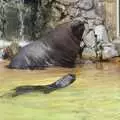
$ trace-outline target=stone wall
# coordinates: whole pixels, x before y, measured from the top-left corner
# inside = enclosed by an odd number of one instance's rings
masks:
[[[117,20],[116,7],[116,0],[92,0],[94,2],[94,6],[92,7],[96,8],[96,11],[95,12],[104,19],[104,22],[110,38],[111,40],[115,39],[116,35],[116,20],[117,22],[116,18]],[[77,3],[73,0],[56,0],[59,2],[64,5],[66,2],[67,4],[67,5],[72,3],[76,4]],[[74,11],[74,9],[70,7],[70,10],[68,8],[68,17],[69,15],[68,19],[69,18],[71,13],[70,12],[70,11],[75,13],[77,13],[77,10]],[[88,2],[92,1],[90,0],[84,0],[86,2],[90,1]],[[92,14],[94,18],[94,15],[93,14],[89,12],[89,15],[90,13],[92,17]],[[78,1],[82,1],[80,0],[75,0]]]

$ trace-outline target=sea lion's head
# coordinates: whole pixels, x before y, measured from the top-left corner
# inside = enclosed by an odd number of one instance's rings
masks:
[[[82,40],[83,33],[85,29],[84,24],[84,23],[78,20],[74,20],[71,24],[71,26],[72,32],[75,37],[77,37],[77,39]]]

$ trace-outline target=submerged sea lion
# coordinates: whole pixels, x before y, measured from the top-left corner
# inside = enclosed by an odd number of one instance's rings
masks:
[[[55,82],[51,84],[47,85],[36,85],[38,86],[32,85],[21,86],[14,88],[16,89],[12,89],[15,91],[12,95],[12,97],[16,97],[16,96],[32,92],[44,92],[42,93],[47,94],[59,89],[62,88],[66,87],[71,84],[76,80],[76,76],[73,74],[69,74],[67,75],[66,75],[61,78]]]
[[[59,89],[66,87],[71,84],[76,80],[76,78],[75,74],[68,74],[66,75],[54,82],[50,84],[46,85],[31,85],[19,86],[14,89],[11,89],[13,90],[9,93],[5,94],[1,96],[0,97],[11,96],[11,97],[15,97],[20,95],[29,93],[34,92],[41,92],[45,94],[47,94]]]
[[[84,25],[82,22],[78,21],[73,21],[75,22],[70,22],[62,24],[58,26],[52,31],[38,41],[36,41],[22,48],[21,49],[19,53],[13,58],[8,66],[9,68],[16,69],[31,69],[42,68],[52,66],[72,67],[74,67],[75,61],[80,48],[80,42],[82,41],[82,37],[84,30]]]

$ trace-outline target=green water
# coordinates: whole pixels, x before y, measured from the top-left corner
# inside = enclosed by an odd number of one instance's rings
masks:
[[[71,85],[63,89],[53,92],[49,94],[36,93],[32,93],[24,95],[19,96],[15,98],[6,97],[4,98],[0,98],[0,120],[119,120],[120,118],[120,64],[112,63],[104,63],[102,64],[93,64],[79,65],[73,70],[77,75],[77,80]],[[9,90],[14,88],[20,85],[38,85],[47,84],[55,81],[67,73],[71,72],[71,69],[59,68],[51,68],[44,70],[37,70],[33,71],[27,70],[10,70],[4,67],[8,63],[6,62],[0,64],[0,95],[9,92]]]

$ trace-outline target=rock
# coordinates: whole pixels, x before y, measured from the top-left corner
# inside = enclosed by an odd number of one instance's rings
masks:
[[[93,31],[91,31],[85,36],[84,37],[84,41],[86,46],[92,48],[95,46],[95,36]]]
[[[65,12],[66,8],[63,4],[57,3],[54,5],[59,11],[64,12]]]
[[[104,43],[109,43],[108,36],[107,32],[104,25],[97,25],[95,28],[95,35],[97,35],[97,40],[103,40]]]
[[[105,13],[104,5],[104,1],[98,0],[97,0],[95,4],[96,12],[101,18],[104,18],[105,16],[104,11]]]
[[[114,44],[119,56],[120,56],[120,40],[113,40],[112,44],[113,43]]]
[[[97,16],[95,10],[96,9],[92,9],[88,11],[82,10],[81,9],[81,14],[84,18],[91,19],[95,19]]]
[[[96,26],[98,25],[102,25],[105,26],[103,25],[104,21],[103,18],[99,17],[100,16],[97,16],[94,22],[94,23]]]
[[[112,43],[110,44],[103,44],[102,56],[103,58],[101,59],[105,60],[118,56],[118,53],[114,45]],[[89,59],[96,59],[96,56],[95,49],[93,48],[86,47],[83,52],[83,57]],[[100,52],[99,50],[98,52]]]
[[[70,5],[70,4],[76,2],[73,0],[56,0],[56,2],[60,3],[67,6]]]
[[[83,58],[91,59],[95,59],[96,58],[96,54],[94,49],[86,47],[84,50],[82,56],[83,54]]]
[[[104,49],[102,54],[103,56],[103,60],[109,59],[114,57],[118,56],[118,53],[113,44],[111,47],[109,46],[104,47]]]
[[[55,21],[60,21],[61,17],[62,17],[61,14],[64,13],[65,9],[65,6],[64,6],[60,4],[54,4],[52,8],[52,14],[53,18],[51,18]],[[54,24],[54,23],[53,22],[53,24]]]
[[[70,8],[68,9],[69,15],[71,18],[77,18],[75,17],[80,15],[80,13],[79,9],[75,8]]]
[[[90,19],[89,21],[88,19],[88,24],[89,30],[95,29],[94,28],[94,19]]]
[[[93,8],[94,4],[93,0],[79,0],[78,5],[79,8],[85,10],[89,10]]]

